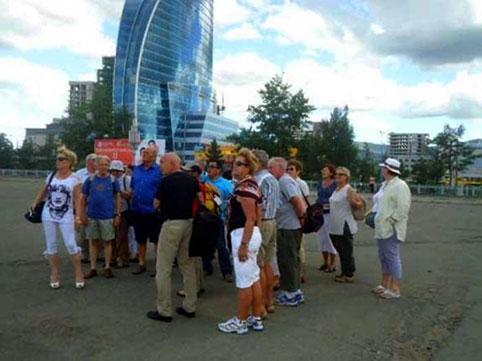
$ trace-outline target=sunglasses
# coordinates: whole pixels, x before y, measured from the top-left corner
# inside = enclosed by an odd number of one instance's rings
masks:
[[[68,159],[69,158],[63,157],[57,157],[57,161],[63,161]]]
[[[236,161],[235,160],[234,165],[238,167],[243,166],[248,166],[248,164],[240,161]]]
[[[290,171],[294,171],[297,169],[293,167],[289,167],[285,170]]]

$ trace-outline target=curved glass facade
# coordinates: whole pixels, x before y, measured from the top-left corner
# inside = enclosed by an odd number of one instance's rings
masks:
[[[166,139],[166,150],[183,151],[187,149],[185,143],[201,143],[206,134],[213,135],[220,140],[238,130],[236,123],[211,114],[214,107],[212,85],[213,15],[213,0],[126,0],[122,15],[118,38],[114,76],[114,104],[117,109],[123,107],[135,115],[142,138]],[[195,117],[205,117],[199,138],[188,136],[186,130]],[[210,128],[215,127],[218,122],[220,127],[213,132]],[[210,130],[204,129],[204,125],[209,125]]]

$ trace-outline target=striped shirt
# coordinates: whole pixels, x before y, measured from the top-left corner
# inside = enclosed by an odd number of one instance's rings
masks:
[[[262,196],[263,214],[263,219],[274,219],[278,208],[280,204],[280,197],[279,184],[275,177],[268,171],[268,170],[264,169],[256,173],[256,180],[259,185]]]

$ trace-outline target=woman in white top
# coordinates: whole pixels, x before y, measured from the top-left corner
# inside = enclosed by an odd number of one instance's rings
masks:
[[[375,221],[375,238],[377,239],[379,255],[382,271],[382,281],[380,285],[371,290],[383,299],[395,299],[400,298],[400,282],[402,278],[402,269],[400,253],[400,245],[405,240],[407,228],[408,215],[411,203],[411,197],[410,190],[407,184],[399,178],[400,172],[400,162],[392,158],[387,158],[383,164],[379,165],[383,167],[383,174],[385,181],[379,191],[374,197],[374,206],[371,212],[376,212]]]
[[[352,283],[355,270],[355,261],[353,255],[353,235],[357,233],[357,224],[352,213],[352,207],[358,208],[362,207],[362,202],[360,197],[353,188],[349,184],[351,176],[349,169],[342,167],[336,168],[335,178],[337,183],[337,187],[330,198],[330,214],[329,233],[334,246],[339,255],[341,266],[341,274],[335,276],[335,281],[342,283]]]
[[[77,160],[76,154],[64,147],[59,148],[56,160],[56,171],[49,185],[50,174],[45,182],[49,186],[44,186],[37,195],[32,205],[32,210],[40,202],[45,199],[46,201],[42,214],[42,220],[46,241],[46,250],[44,254],[49,260],[51,272],[50,279],[50,287],[57,290],[60,286],[60,257],[58,253],[58,231],[60,230],[66,248],[71,257],[75,272],[75,286],[78,290],[84,288],[85,284],[81,267],[81,248],[76,244],[75,234],[74,204],[77,205],[80,194],[81,180],[72,170]]]

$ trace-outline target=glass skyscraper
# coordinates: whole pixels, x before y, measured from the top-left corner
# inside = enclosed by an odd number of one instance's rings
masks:
[[[124,107],[133,114],[137,122],[142,138],[166,139],[166,149],[180,152],[187,159],[193,159],[194,150],[200,145],[208,143],[211,139],[216,138],[222,142],[226,136],[236,132],[238,128],[236,122],[216,114],[212,85],[213,40],[213,0],[126,0],[122,14],[118,37],[114,74],[114,105],[116,109]]]

